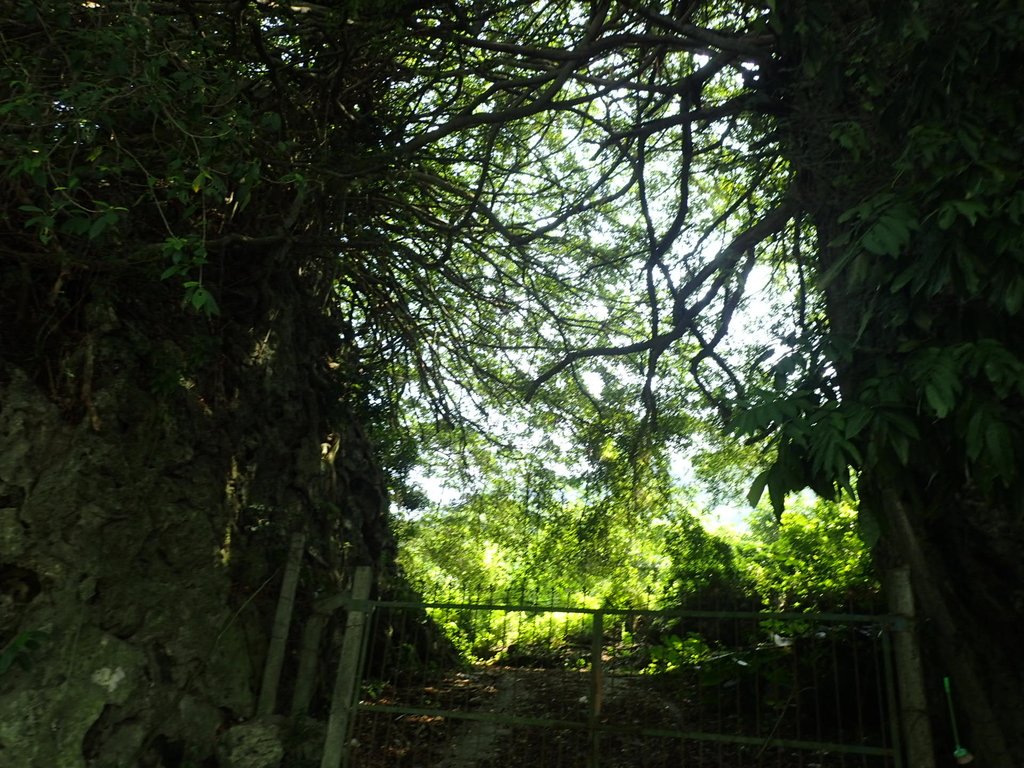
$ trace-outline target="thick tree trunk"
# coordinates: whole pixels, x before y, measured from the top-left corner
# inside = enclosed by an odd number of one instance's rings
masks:
[[[985,765],[1015,767],[1024,751],[1024,666],[1019,659],[1020,639],[1024,634],[1024,525],[1018,512],[997,494],[986,496],[971,479],[955,450],[949,450],[949,436],[936,431],[927,414],[917,413],[922,439],[905,466],[893,455],[861,473],[858,483],[861,516],[869,517],[882,533],[874,554],[881,573],[897,565],[909,565],[918,609],[920,635],[924,645],[928,688],[938,764],[951,759],[956,746],[942,679],[948,675],[953,683],[955,712],[962,742]],[[828,295],[829,321],[838,338],[846,340],[863,331],[862,300],[852,299],[841,284]],[[845,396],[855,401],[865,380],[874,372],[876,349],[867,345],[862,354],[854,353],[838,370]],[[840,229],[834,218],[819,226],[819,233],[826,242]],[[827,265],[834,261],[825,248],[821,255]]]
[[[1009,207],[1019,169],[1020,102],[1000,85],[1020,67],[1019,12],[1014,4],[968,5],[938,1],[873,5],[792,0],[779,4],[787,113],[781,118],[787,152],[798,174],[796,193],[818,229],[819,250],[813,266],[825,295],[837,373],[844,403],[865,403],[912,426],[899,450],[884,428],[858,440],[865,465],[859,480],[862,514],[875,517],[883,534],[877,550],[882,566],[909,564],[918,603],[939,764],[954,760],[954,741],[942,678],[950,676],[961,740],[983,766],[1017,767],[1024,752],[1024,666],[1020,659],[1020,639],[1024,634],[1024,527],[1019,497],[1020,479],[1000,474],[1000,461],[1022,444],[1017,383],[1003,384],[995,372],[952,363],[956,351],[993,349],[1020,361],[1024,321],[1005,291],[1021,272],[1019,228]],[[937,409],[926,391],[931,382],[913,369],[925,355],[950,366],[957,393]],[[971,444],[968,425],[979,414],[1002,414],[994,420],[1011,447]],[[938,212],[967,200],[983,206],[984,217],[943,219]],[[898,232],[874,230],[890,243],[870,242],[864,231],[887,214]],[[846,213],[868,201],[873,205],[854,215]]]
[[[311,553],[299,590],[296,621],[309,612],[314,592],[333,589],[351,564],[391,559],[384,483],[359,425],[326,412],[336,394],[325,381],[326,351],[335,341],[309,307],[319,305],[286,258],[250,286],[260,297],[252,306],[224,306],[228,320],[213,332],[176,311],[176,295],[160,304],[160,285],[143,298],[115,302],[93,295],[77,333],[81,343],[50,364],[60,368],[54,385],[24,358],[4,361],[0,379],[0,644],[28,637],[42,638],[39,648],[18,653],[19,661],[0,676],[0,763],[7,768],[201,764],[215,755],[258,744],[271,762],[282,749],[279,720],[252,721],[291,531],[306,531]],[[279,701],[288,701],[295,670],[285,669]],[[202,353],[202,363],[190,367],[187,357]]]
[[[922,621],[920,629],[931,652],[930,682],[935,717],[946,713],[942,678],[947,676],[953,681],[954,705],[963,746],[982,760],[982,765],[1016,766],[1024,740],[1024,668],[1019,659],[1020,636],[1024,629],[1021,608],[1012,604],[1023,583],[1020,556],[1005,559],[1000,551],[1006,542],[992,530],[951,499],[942,504],[937,514],[964,517],[949,527],[959,528],[963,534],[954,541],[932,515],[922,515],[922,509],[910,509],[895,493],[884,501],[890,547],[910,565]],[[949,716],[943,716],[937,727],[939,760],[950,759],[956,747]]]
[[[385,483],[358,414],[365,414],[369,375],[343,346],[339,288],[387,278],[386,267],[366,254],[387,239],[372,236],[379,177],[359,169],[379,166],[384,116],[371,109],[390,82],[396,7],[385,14],[347,2],[307,8],[273,3],[89,3],[13,3],[0,21],[0,70],[17,79],[0,115],[7,138],[0,154],[0,650],[0,765],[11,768],[241,764],[231,756],[252,749],[271,766],[282,752],[280,721],[272,716],[253,721],[291,536],[304,533],[306,543],[276,702],[290,702],[296,673],[291,654],[315,599],[336,590],[353,564],[389,564],[393,555],[387,524]],[[313,717],[330,692],[306,689]]]
[[[987,766],[1016,766],[1016,755],[1024,754],[1024,665],[1020,660],[1020,641],[1024,630],[1024,521],[998,496],[987,496],[973,483],[954,453],[935,448],[946,441],[931,431],[927,416],[919,413],[923,445],[912,447],[910,459],[905,467],[891,454],[883,465],[862,471],[858,483],[861,515],[869,517],[882,530],[875,555],[881,573],[896,565],[909,565],[918,609],[920,635],[925,647],[927,679],[938,761],[950,760],[956,746],[942,679],[949,675],[954,685],[956,714],[962,742]],[[863,356],[854,354],[839,371],[845,396],[856,400],[865,372],[873,365],[872,350],[866,349]],[[862,320],[855,310],[864,305],[836,291],[829,296],[830,322],[839,333]],[[836,231],[833,224],[818,231]]]

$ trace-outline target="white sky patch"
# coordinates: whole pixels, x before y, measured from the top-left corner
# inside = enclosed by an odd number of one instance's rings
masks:
[[[698,516],[705,530],[712,534],[723,533],[746,533],[750,531],[748,517],[753,510],[748,506],[720,505],[710,509],[702,509]]]
[[[748,517],[753,510],[748,504],[722,504],[712,507],[708,507],[709,495],[700,490],[700,482],[697,478],[688,454],[678,450],[670,456],[670,474],[676,484],[697,490],[694,499],[697,503],[696,515],[705,529],[712,534],[719,532],[745,533],[749,531]]]
[[[594,371],[586,371],[580,374],[580,378],[589,393],[596,399],[600,398],[604,388],[604,383],[600,374]]]
[[[462,490],[454,488],[442,478],[428,473],[428,469],[422,465],[418,465],[409,473],[409,481],[424,492],[431,502],[439,506],[446,507],[454,504],[464,495]],[[400,511],[399,507],[393,505],[393,510]],[[418,517],[420,513],[414,513],[411,517]]]

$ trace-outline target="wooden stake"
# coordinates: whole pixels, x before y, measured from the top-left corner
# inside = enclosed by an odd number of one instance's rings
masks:
[[[277,693],[285,656],[287,640],[294,608],[295,597],[304,551],[305,533],[295,533],[292,537],[270,639],[257,708],[257,715],[272,715],[275,709]]]
[[[367,607],[356,602],[349,607],[335,683],[321,764],[321,768],[338,768],[349,761],[350,745],[346,743],[359,680],[359,667],[366,617],[368,613]],[[355,569],[351,594],[353,601],[364,601],[368,598],[372,582],[372,569],[368,566],[360,566]]]
[[[324,613],[317,609],[307,622],[304,628],[299,655],[299,663],[295,686],[292,699],[291,712],[293,717],[301,716],[307,713],[313,694],[315,686],[320,644],[324,629],[330,617],[330,613]]]
[[[593,615],[592,623],[591,666],[591,688],[589,706],[590,757],[587,768],[598,768],[600,759],[600,734],[597,728],[600,722],[603,692],[603,615],[600,611]]]
[[[907,763],[910,768],[935,768],[935,758],[923,676],[921,654],[916,633],[914,601],[908,565],[890,570],[889,594],[890,612],[905,620],[904,626],[893,633],[896,675],[899,683],[900,713],[907,754]]]

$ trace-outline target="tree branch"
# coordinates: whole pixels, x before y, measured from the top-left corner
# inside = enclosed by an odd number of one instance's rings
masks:
[[[686,285],[676,294],[673,315],[674,324],[671,330],[643,341],[621,346],[600,346],[569,352],[535,379],[527,390],[525,399],[528,403],[535,395],[539,388],[577,361],[588,358],[619,356],[641,352],[649,352],[656,357],[661,355],[671,343],[681,338],[696,327],[696,319],[686,307],[685,301],[716,272],[733,269],[744,254],[748,253],[764,240],[780,231],[790,219],[794,206],[789,200],[784,200],[752,226],[741,233],[709,263],[688,281]],[[705,357],[715,355],[713,345]],[[706,352],[709,345],[705,342],[700,345]]]

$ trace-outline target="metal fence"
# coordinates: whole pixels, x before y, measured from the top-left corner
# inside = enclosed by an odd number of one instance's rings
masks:
[[[719,767],[748,766],[902,768],[890,635],[901,623],[893,616],[853,613],[809,614],[711,610],[604,609],[533,602],[360,600],[357,596],[344,601],[350,611],[345,642],[358,641],[357,666],[347,693],[339,670],[339,694],[332,717],[335,737],[342,739],[342,762],[353,768],[481,768],[485,766],[535,766],[605,768]]]

